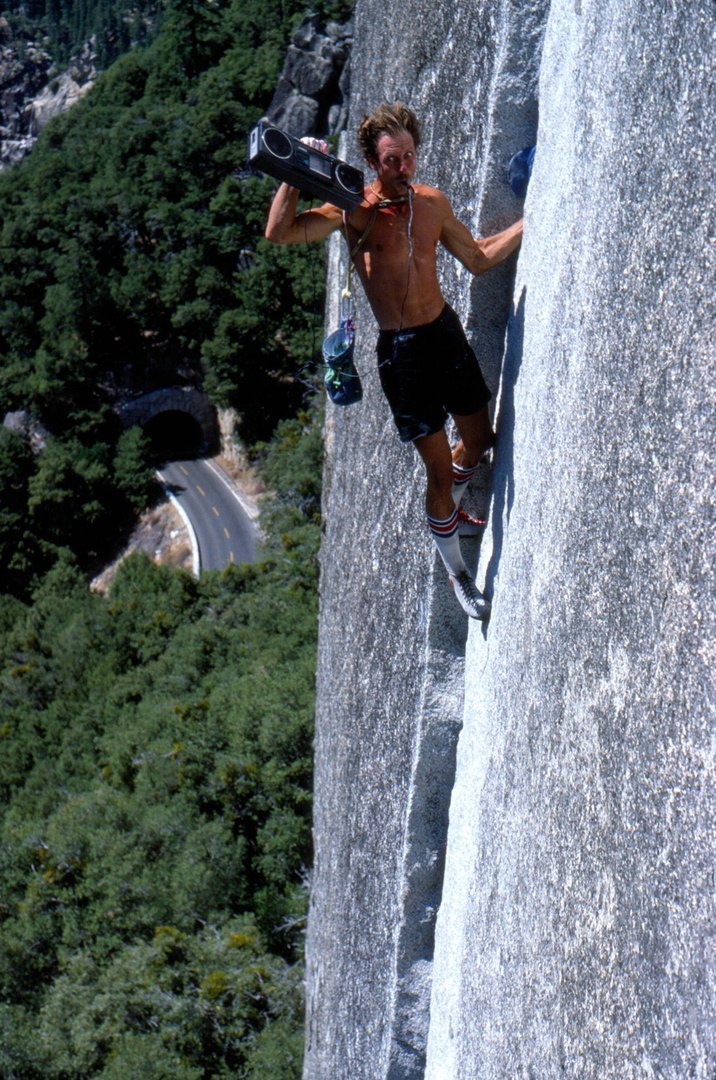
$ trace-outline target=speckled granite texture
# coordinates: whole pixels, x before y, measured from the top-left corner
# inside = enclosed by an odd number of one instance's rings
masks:
[[[452,807],[444,897],[438,925],[427,1076],[435,1080],[515,1077],[711,1080],[716,1069],[713,984],[714,814],[713,752],[714,530],[713,260],[708,253],[714,191],[707,89],[710,21],[706,4],[554,1],[551,8],[541,68],[539,149],[530,191],[499,408],[500,440],[489,529],[482,546],[479,574],[495,597],[488,632],[472,634],[466,659],[466,710]]]
[[[713,893],[713,759],[709,758],[713,703],[713,377],[708,374],[713,264],[706,258],[714,179],[709,140],[714,118],[707,94],[709,10],[702,0],[686,5],[629,0],[554,0],[547,18],[546,3],[406,4],[391,12],[358,0],[350,131],[363,111],[385,97],[409,100],[426,121],[420,178],[446,189],[460,218],[475,231],[493,232],[522,213],[503,177],[510,154],[533,139],[539,125],[537,163],[526,205],[526,236],[518,262],[477,280],[445,260],[445,293],[463,317],[496,395],[499,443],[476,579],[494,598],[490,625],[466,627],[423,530],[421,470],[396,439],[374,372],[372,317],[360,302],[358,363],[367,391],[362,405],[329,412],[316,748],[315,868],[307,947],[307,1080],[523,1078],[710,1080],[714,1073],[714,987],[708,980]]]

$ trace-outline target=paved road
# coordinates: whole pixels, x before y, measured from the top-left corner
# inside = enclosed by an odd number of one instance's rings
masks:
[[[229,478],[215,463],[205,459],[174,461],[162,467],[157,474],[174,496],[192,524],[198,548],[199,570],[222,569],[231,563],[252,562],[255,557],[257,526],[241,503]]]

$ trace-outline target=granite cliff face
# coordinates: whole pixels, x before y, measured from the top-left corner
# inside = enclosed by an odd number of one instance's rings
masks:
[[[499,441],[492,475],[479,478],[477,497],[489,500],[489,521],[479,550],[471,550],[479,584],[494,598],[490,624],[466,626],[423,528],[422,479],[411,449],[398,443],[374,373],[372,317],[360,302],[358,364],[366,384],[363,404],[329,413],[316,749],[315,870],[309,926],[307,1080],[402,1078],[711,1078],[716,1064],[712,946],[714,779],[712,754],[714,386],[708,372],[714,321],[710,291],[713,164],[707,149],[714,118],[708,87],[710,11],[702,0],[685,7],[653,0],[554,0],[445,6],[407,0],[386,23],[373,0],[358,0],[352,65],[351,132],[361,113],[382,99],[408,99],[425,120],[420,178],[446,189],[460,218],[476,232],[492,233],[523,213],[504,179],[512,152],[537,138],[537,162],[524,209],[527,228],[519,259],[476,281],[447,259],[442,272],[446,295],[462,314],[494,392]],[[344,255],[332,248],[334,296]]]

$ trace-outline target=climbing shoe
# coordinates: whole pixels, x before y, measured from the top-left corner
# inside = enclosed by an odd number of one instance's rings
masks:
[[[491,608],[490,602],[479,592],[468,571],[464,570],[458,574],[450,574],[449,577],[457,598],[463,609],[470,617],[479,620],[488,618]]]

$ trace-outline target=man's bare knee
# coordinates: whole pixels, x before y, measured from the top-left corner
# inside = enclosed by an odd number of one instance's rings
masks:
[[[486,451],[496,444],[496,435],[492,427],[488,410],[486,406],[474,414],[462,416],[455,415],[454,418],[461,440],[453,456],[456,463],[465,466],[475,465]]]

